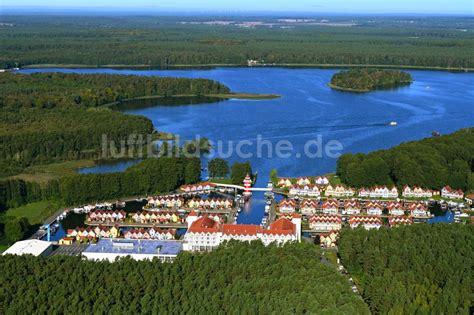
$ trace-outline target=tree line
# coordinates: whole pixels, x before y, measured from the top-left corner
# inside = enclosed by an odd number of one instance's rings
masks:
[[[339,242],[339,253],[343,263],[358,285],[365,300],[374,314],[472,314],[473,306],[473,297],[472,288],[474,284],[472,274],[474,263],[474,255],[472,249],[474,245],[474,225],[422,224],[396,228],[367,231],[362,228],[354,229],[343,229]]]
[[[83,313],[106,314],[110,313],[171,314],[195,313],[200,314],[232,313],[251,314],[292,314],[315,313],[370,314],[363,300],[352,292],[348,281],[334,269],[319,262],[320,252],[315,245],[303,243],[286,245],[282,247],[271,246],[265,247],[259,242],[231,242],[206,255],[181,253],[174,263],[161,263],[157,261],[136,261],[126,258],[114,263],[83,260],[77,257],[55,256],[46,258],[27,256],[0,256],[1,276],[0,304],[6,314],[23,313]]]
[[[407,185],[416,185],[427,188],[440,189],[446,185],[466,191],[474,190],[474,128],[467,128],[449,135],[424,139],[419,141],[408,142],[387,150],[381,150],[366,154],[344,154],[338,159],[336,172],[343,182],[354,187],[364,187],[378,185],[396,185],[400,187]]]
[[[472,53],[474,42],[470,33],[459,30],[470,29],[472,21],[468,18],[457,17],[453,18],[443,17],[429,18],[411,17],[407,18],[389,17],[342,17],[358,25],[353,27],[319,26],[308,26],[292,28],[268,27],[246,28],[182,24],[182,22],[222,19],[222,17],[136,17],[132,16],[117,18],[104,16],[97,17],[57,16],[28,16],[7,16],[2,20],[14,26],[0,28],[0,66],[9,67],[37,64],[79,64],[99,67],[105,65],[145,65],[164,68],[182,65],[232,64],[245,65],[249,58],[267,63],[320,64],[357,64],[459,67],[474,67]],[[277,19],[267,18],[258,19],[272,24]],[[245,17],[229,17],[230,20],[245,20]],[[341,20],[340,17],[331,17],[331,21]]]

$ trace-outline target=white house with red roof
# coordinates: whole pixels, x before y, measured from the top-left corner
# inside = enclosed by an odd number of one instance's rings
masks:
[[[337,215],[336,215],[317,214],[319,215],[314,215],[309,218],[309,225],[311,229],[311,230],[316,231],[326,232],[335,231],[339,231],[342,227],[342,220],[341,216]]]
[[[289,195],[293,196],[308,197],[319,197],[320,195],[320,190],[318,186],[316,185],[310,184],[307,184],[303,185],[293,185],[289,190]]]
[[[413,224],[413,220],[411,217],[403,216],[392,216],[388,219],[390,227],[395,227],[405,225],[411,225]]]
[[[301,186],[306,185],[312,184],[311,183],[311,179],[308,177],[299,177],[296,181],[297,184]]]
[[[187,217],[188,230],[184,237],[184,249],[191,251],[209,251],[214,249],[219,246],[222,242],[231,240],[246,241],[248,242],[256,240],[261,240],[265,246],[271,243],[283,244],[290,241],[300,241],[301,237],[301,216],[297,214],[293,215],[291,221],[285,218],[281,218],[272,223],[268,229],[264,229],[258,225],[246,224],[221,224],[206,216],[199,217],[194,211]]]
[[[329,179],[325,176],[317,176],[315,179],[315,184],[324,186],[329,184]]]
[[[359,203],[355,200],[346,200],[344,203],[344,208],[343,213],[346,214],[351,215],[360,214],[360,210],[361,211]]]
[[[366,203],[366,210],[368,215],[375,216],[381,216],[383,211],[383,207],[382,204],[376,201],[371,201]]]
[[[289,178],[279,178],[277,182],[278,187],[282,188],[285,187],[291,187],[293,185],[291,179]]]
[[[451,199],[463,199],[464,195],[464,192],[461,190],[452,189],[450,186],[445,186],[441,191],[441,196],[442,198]]]
[[[398,202],[390,202],[387,204],[387,208],[390,216],[403,216],[405,213],[405,208],[402,203]]]
[[[415,202],[417,203],[413,203],[409,204],[408,208],[412,217],[418,218],[421,217],[428,217],[429,215],[426,205],[420,202]]]
[[[431,198],[433,195],[433,191],[429,189],[424,189],[415,185],[413,188],[407,185],[405,185],[402,191],[402,196],[406,198]]]
[[[315,199],[304,199],[301,201],[300,208],[301,214],[308,216],[311,215],[316,214],[319,202],[319,201]]]
[[[356,228],[361,225],[367,230],[375,229],[379,229],[382,225],[382,221],[380,217],[376,216],[351,216],[349,219],[349,224],[351,228]]]
[[[393,187],[389,188],[386,186],[375,186],[377,187],[369,188],[363,188],[359,189],[359,193],[358,196],[362,198],[368,198],[366,197],[375,198],[380,198],[389,199],[398,198],[398,191],[396,187]]]
[[[279,204],[279,212],[282,213],[293,213],[296,211],[296,207],[297,205],[295,200],[293,199],[282,199]]]
[[[322,206],[322,212],[325,214],[331,214],[335,215],[339,213],[339,204],[338,200],[333,199],[329,199],[325,201],[324,202]]]
[[[326,188],[325,192],[325,196],[328,197],[338,197],[336,198],[345,197],[350,197],[354,196],[355,192],[354,191],[351,187],[346,187],[342,185],[336,185],[334,188],[333,186],[329,184]]]

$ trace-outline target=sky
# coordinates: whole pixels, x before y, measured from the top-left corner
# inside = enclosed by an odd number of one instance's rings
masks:
[[[113,10],[122,9],[129,9],[149,11],[224,11],[262,11],[322,13],[383,13],[387,14],[404,13],[431,14],[457,14],[474,15],[474,0],[354,0],[254,0],[0,0],[0,6],[7,8],[15,7],[19,8],[26,7],[57,9],[109,9]]]

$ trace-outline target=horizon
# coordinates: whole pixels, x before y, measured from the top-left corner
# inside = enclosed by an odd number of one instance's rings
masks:
[[[372,0],[362,0],[356,3],[345,0],[335,0],[330,3],[315,2],[308,0],[294,0],[291,4],[283,0],[263,0],[256,4],[252,0],[228,1],[224,2],[213,0],[202,0],[198,2],[190,0],[161,0],[159,4],[151,0],[141,0],[131,3],[121,0],[98,0],[94,1],[88,0],[73,0],[65,4],[60,1],[52,0],[44,0],[40,3],[29,0],[3,0],[0,6],[0,15],[7,13],[87,13],[92,14],[101,13],[144,14],[148,15],[167,14],[193,14],[208,15],[219,14],[230,15],[234,14],[247,15],[259,14],[264,15],[291,14],[314,15],[322,14],[345,15],[423,15],[448,16],[455,15],[474,16],[474,3],[469,0],[462,0],[455,3],[445,0],[420,0],[415,3],[404,1],[382,3]]]

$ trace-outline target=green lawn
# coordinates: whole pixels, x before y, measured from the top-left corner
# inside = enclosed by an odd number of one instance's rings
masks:
[[[6,213],[7,216],[13,216],[19,218],[24,217],[28,218],[29,222],[32,224],[42,224],[45,219],[47,218],[60,208],[61,206],[60,202],[51,200],[52,201],[41,201],[28,204],[20,207],[8,209]]]
[[[0,254],[4,252],[9,246],[8,245],[0,244]]]

